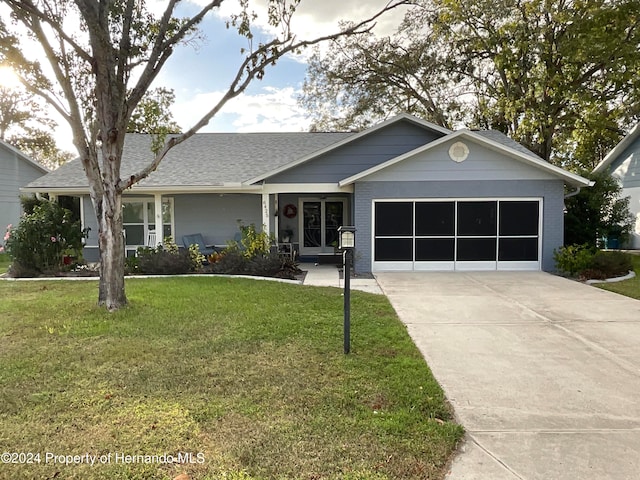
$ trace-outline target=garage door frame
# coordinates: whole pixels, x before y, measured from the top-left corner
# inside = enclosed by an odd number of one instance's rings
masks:
[[[371,209],[372,226],[371,231],[371,245],[372,249],[371,266],[372,271],[449,271],[516,270],[539,271],[542,265],[543,223],[544,198],[540,197],[457,197],[455,198],[376,198],[372,200]],[[416,261],[416,240],[424,238],[437,238],[417,235],[416,230],[415,203],[425,203],[445,202],[454,203],[454,222],[455,230],[454,235],[439,238],[453,238],[455,252],[453,261]],[[458,234],[458,222],[459,204],[468,202],[496,202],[496,233],[487,237],[496,239],[496,252],[494,260],[486,261],[464,261],[458,260],[458,239],[470,238]],[[538,216],[537,235],[500,235],[500,208],[501,202],[538,202]],[[376,203],[413,203],[412,235],[402,237],[387,237],[383,235],[376,235]],[[498,260],[498,251],[500,240],[506,238],[537,238],[537,260],[517,261],[508,261]],[[376,261],[376,238],[380,239],[395,238],[412,238],[412,261]],[[481,235],[473,238],[482,239]]]

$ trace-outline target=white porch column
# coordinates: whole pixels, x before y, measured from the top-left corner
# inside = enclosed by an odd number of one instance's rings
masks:
[[[156,246],[163,242],[163,228],[162,205],[162,195],[159,193],[154,194],[155,209],[155,222],[156,242]]]
[[[270,195],[267,193],[262,193],[262,217],[263,229],[269,236],[271,232],[270,225],[270,204],[269,199]]]
[[[275,212],[274,225],[274,233],[276,238],[276,242],[280,241],[279,236],[279,232],[280,228],[279,223],[279,211],[280,213],[279,204],[279,196],[276,192],[276,194],[274,194],[274,208]]]

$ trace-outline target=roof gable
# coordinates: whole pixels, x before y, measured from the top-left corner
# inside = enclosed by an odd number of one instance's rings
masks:
[[[302,157],[288,164],[279,167],[262,175],[255,176],[244,183],[248,184],[252,184],[260,182],[311,161],[319,157],[358,141],[368,136],[378,133],[382,130],[386,129],[393,125],[396,125],[402,122],[407,122],[440,135],[446,135],[452,132],[447,129],[405,113],[396,116],[388,120],[357,133],[354,133],[340,141],[333,144],[304,157]]]
[[[588,186],[592,184],[589,180],[564,170],[549,163],[520,146],[517,148],[511,145],[516,142],[497,132],[480,132],[465,130],[459,130],[428,144],[413,150],[374,167],[339,181],[339,186],[346,186],[376,174],[395,165],[409,161],[419,155],[441,148],[446,144],[458,141],[467,141],[481,145],[486,148],[501,153],[510,159],[519,163],[539,170],[544,174],[563,179],[566,183],[577,186]]]
[[[599,173],[604,171],[618,159],[620,155],[638,139],[640,139],[640,123],[637,123],[631,130],[605,157],[595,168],[592,172]]]
[[[1,147],[15,156],[25,163],[38,170],[44,174],[50,172],[50,170],[29,157],[18,149],[7,143],[1,140],[0,141],[0,147]]]

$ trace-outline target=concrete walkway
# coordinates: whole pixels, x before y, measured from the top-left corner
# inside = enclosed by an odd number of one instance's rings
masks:
[[[344,281],[340,276],[340,271],[336,265],[322,265],[311,263],[301,263],[299,268],[307,273],[303,282],[305,285],[322,286],[328,286],[340,288],[344,288]],[[358,290],[378,294],[383,294],[375,278],[352,278],[350,286],[354,290]]]
[[[385,273],[376,275],[380,286],[388,297],[446,393],[467,433],[467,440],[452,465],[447,480],[518,480],[640,479],[640,302],[542,272],[487,272],[483,273]]]

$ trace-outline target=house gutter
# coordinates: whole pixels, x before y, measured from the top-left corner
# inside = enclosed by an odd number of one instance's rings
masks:
[[[582,187],[578,186],[579,187],[576,187],[575,191],[569,193],[565,195],[564,194],[564,199],[565,199],[578,195],[580,192]]]

